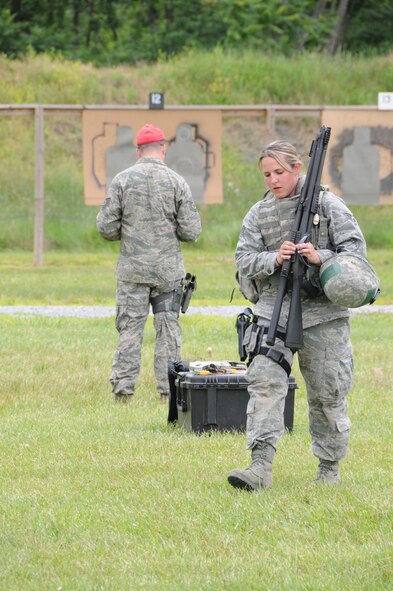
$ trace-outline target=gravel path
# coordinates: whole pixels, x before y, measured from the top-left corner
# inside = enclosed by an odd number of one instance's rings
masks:
[[[111,317],[115,315],[115,308],[110,306],[53,306],[47,305],[45,306],[0,306],[0,314],[13,315],[29,315],[55,317],[101,318],[106,317]],[[247,303],[243,306],[217,306],[189,307],[186,315],[216,315],[226,317],[235,317],[247,307]],[[388,305],[384,306],[378,305],[371,305],[351,310],[353,314],[393,313],[393,305]]]

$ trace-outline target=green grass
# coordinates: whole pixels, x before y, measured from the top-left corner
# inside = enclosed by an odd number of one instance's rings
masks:
[[[274,488],[262,494],[247,494],[231,489],[225,480],[230,469],[249,464],[244,433],[216,433],[200,436],[167,426],[167,409],[157,399],[153,377],[154,331],[149,317],[144,338],[142,371],[133,405],[120,407],[112,402],[108,376],[117,338],[113,319],[54,319],[0,315],[0,471],[0,591],[70,590],[75,591],[197,591],[342,591],[393,590],[391,486],[392,378],[392,324],[390,315],[356,316],[351,322],[356,365],[355,385],[350,398],[350,414],[353,424],[349,454],[342,467],[342,484],[336,489],[312,486],[317,464],[310,451],[304,384],[295,363],[294,374],[297,383],[294,432],[283,437],[274,466]],[[375,104],[377,92],[393,80],[391,55],[368,59],[346,56],[300,55],[288,60],[249,52],[239,55],[217,51],[193,53],[152,66],[107,69],[31,56],[24,61],[10,61],[0,57],[0,103],[146,104],[149,90],[163,89],[167,104]],[[1,117],[0,124],[0,305],[48,304],[115,305],[115,268],[118,246],[102,241],[95,230],[96,207],[84,207],[80,114],[51,115],[45,121],[45,247],[43,267],[33,266],[34,178],[34,117]],[[234,282],[233,252],[244,214],[264,192],[255,159],[262,144],[270,138],[263,120],[223,118],[223,206],[200,206],[204,232],[196,245],[184,245],[185,266],[199,277],[191,305],[228,305]],[[205,359],[209,346],[215,359],[238,359],[234,318],[182,316],[183,359]],[[370,259],[382,280],[381,304],[393,303],[391,207],[352,207],[367,238]],[[317,121],[277,119],[276,132],[307,152]],[[237,292],[232,304],[248,304]]]
[[[44,264],[40,267],[33,265],[33,253],[19,251],[0,251],[0,305],[115,305],[116,280],[114,274],[118,253],[114,250],[93,253],[86,253],[51,251],[44,254]],[[236,287],[235,274],[234,252],[229,250],[211,251],[196,248],[192,246],[183,248],[186,269],[197,275],[197,289],[192,298],[191,305],[230,305],[232,289]],[[382,293],[376,302],[380,304],[393,304],[393,275],[391,271],[391,251],[387,249],[369,249],[369,257],[380,278]],[[236,288],[232,302],[235,305],[248,305],[246,301]]]
[[[88,64],[58,60],[45,55],[36,56],[30,55],[23,61],[12,61],[0,56],[1,85],[0,103],[10,104],[147,105],[148,93],[153,89],[164,91],[166,105],[247,105],[258,104],[319,105],[375,105],[379,89],[393,85],[392,59],[390,55],[366,58],[347,55],[301,54],[288,58],[252,52],[226,52],[216,50],[205,52],[190,51],[179,57],[154,64],[135,67],[95,68]],[[276,117],[275,132],[270,132],[262,116],[235,117],[227,114],[223,117],[222,158],[224,204],[199,207],[203,223],[203,232],[196,247],[206,252],[234,250],[244,214],[264,193],[263,180],[257,168],[257,158],[262,146],[273,139],[283,138],[293,143],[304,157],[305,165],[311,141],[319,127],[318,118]],[[82,120],[79,112],[58,113],[45,112],[45,251],[93,252],[113,250],[113,246],[105,245],[97,233],[94,222],[99,207],[85,206],[83,197],[82,142]],[[35,135],[33,115],[0,115],[0,250],[32,250],[34,235],[34,169]],[[392,206],[353,206],[353,210],[364,232],[370,248],[393,249]]]
[[[320,105],[345,105],[376,104],[378,90],[392,86],[393,74],[391,55],[367,57],[342,53],[332,56],[322,53],[298,53],[288,58],[283,56],[259,51],[227,51],[217,48],[213,50],[192,50],[173,58],[149,65],[106,67],[98,68],[91,65],[59,59],[43,54],[36,56],[32,54],[21,60],[10,60],[0,55],[0,67],[2,75],[2,84],[0,88],[0,103],[7,104],[17,103],[98,104],[148,104],[148,93],[154,90],[165,91],[166,105],[193,104],[263,104],[270,103]]]
[[[391,458],[393,325],[389,316],[357,316],[351,321],[356,368],[355,384],[349,402],[353,426],[349,453],[342,465],[342,483],[336,488],[312,485],[317,463],[311,453],[304,386],[296,364],[293,371],[297,383],[294,432],[282,438],[274,466],[274,488],[259,495],[233,490],[226,481],[229,470],[249,464],[244,433],[215,433],[200,436],[167,426],[167,410],[155,393],[152,363],[154,336],[151,319],[147,323],[143,352],[143,366],[134,402],[128,406],[113,404],[107,379],[117,338],[112,319],[82,320],[0,316],[1,367],[0,438],[1,495],[0,500],[1,591],[40,591],[44,589],[70,589],[74,591],[123,590],[195,591],[307,591],[378,591],[392,589],[392,465]],[[237,359],[234,319],[183,315],[183,359],[204,359],[210,345],[216,358]]]

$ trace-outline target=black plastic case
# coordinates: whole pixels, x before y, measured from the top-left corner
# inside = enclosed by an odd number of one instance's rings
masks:
[[[178,426],[190,431],[202,432],[213,429],[224,430],[243,430],[246,426],[246,411],[249,398],[245,376],[245,372],[202,375],[191,372],[180,372],[175,379],[177,415]],[[287,430],[292,431],[294,422],[294,405],[296,384],[294,378],[290,376],[284,411],[284,423]]]

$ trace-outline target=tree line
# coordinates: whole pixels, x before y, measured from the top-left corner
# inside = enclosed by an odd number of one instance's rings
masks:
[[[287,55],[302,51],[325,51],[332,54],[342,51],[367,54],[386,53],[393,49],[393,5],[391,0],[280,0],[171,0],[0,0],[0,52],[11,58],[20,58],[29,51],[49,53],[69,59],[101,65],[134,64],[141,62],[152,62],[194,49],[211,49],[217,45],[229,50],[251,49]]]

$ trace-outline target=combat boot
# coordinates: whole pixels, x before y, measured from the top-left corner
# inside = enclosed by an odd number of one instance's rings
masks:
[[[252,449],[252,462],[251,466],[243,470],[236,469],[231,471],[228,477],[228,482],[234,487],[244,489],[248,491],[257,490],[261,490],[272,485],[272,461],[276,450],[268,443],[260,442]]]
[[[317,476],[314,482],[318,483],[325,482],[331,484],[338,484],[340,478],[339,473],[339,462],[335,461],[323,460],[321,459],[318,467]]]

